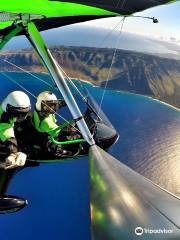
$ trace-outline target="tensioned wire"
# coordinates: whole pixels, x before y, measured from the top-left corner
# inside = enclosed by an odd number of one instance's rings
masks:
[[[13,63],[5,59],[0,59],[1,60],[15,67],[16,67],[26,73],[39,80],[52,88],[53,88],[53,86],[45,81],[39,77],[28,71],[23,69],[24,68],[20,67]],[[62,67],[59,66],[61,70],[66,77],[67,79],[76,90],[85,102],[87,102],[87,101],[86,97],[84,97],[77,87],[66,73],[62,68]],[[3,72],[0,73],[5,76],[7,78],[12,82],[19,86],[21,88],[32,96],[36,99],[38,98],[35,95],[29,91],[24,87],[9,76]],[[108,33],[98,45],[97,47],[103,46],[102,45],[107,39],[111,34],[119,25],[125,18],[125,17],[119,21]],[[68,122],[69,121],[56,112],[54,113],[66,122]],[[85,89],[87,94],[87,90],[80,80],[79,81],[82,87]],[[87,62],[82,65],[87,65],[92,58],[93,57],[89,58]],[[104,96],[105,92],[104,91],[101,101],[101,106]],[[73,127],[80,132],[79,129],[78,129],[73,126],[71,127]],[[95,51],[95,52],[96,53],[98,50]],[[122,30],[122,25],[121,28]],[[112,60],[113,61],[114,57]],[[112,67],[112,64],[111,65]],[[105,90],[106,92],[106,89]]]
[[[22,68],[13,63],[8,61],[9,60],[4,59],[0,59],[1,60],[17,68],[30,75],[39,80],[45,84],[53,89],[54,89],[54,86],[46,82],[46,81],[32,73],[26,70],[25,70]],[[76,90],[85,102],[87,102],[87,99],[82,94],[77,87],[72,81],[70,78],[59,64],[58,65],[59,67],[64,74],[67,78],[68,80],[71,84]]]
[[[105,94],[111,71],[114,59],[116,54],[117,48],[117,46],[116,45],[112,59],[110,68],[109,69],[107,80],[106,80],[104,89],[99,107],[99,110],[97,116],[98,117],[102,104]],[[119,35],[120,36],[126,16],[124,16],[119,23],[115,25],[115,26],[104,38],[100,43],[98,47],[100,47],[106,40],[111,34],[119,25],[122,21],[122,23]],[[51,87],[52,89],[53,87],[53,86],[49,84],[42,79],[18,66],[8,61],[3,59],[3,62],[4,61],[18,68],[24,72],[25,72],[38,79],[42,82]],[[61,67],[59,66],[64,75],[68,78],[67,79],[76,90],[85,102],[87,103],[87,101],[86,97],[84,97],[76,86]],[[1,74],[2,74],[14,83],[21,87],[21,88],[27,92],[36,99],[38,98],[34,95],[20,84],[15,81],[10,77],[4,73],[1,72]],[[54,113],[66,122],[69,123],[69,121],[56,112]],[[79,79],[79,81],[80,83],[86,91],[86,96],[88,92],[86,88],[82,83]],[[92,58],[91,56],[86,63],[83,64],[88,64]],[[80,130],[70,124],[68,125],[72,126],[75,129],[80,132]],[[2,59],[0,59],[1,61]]]
[[[86,103],[87,103],[87,100],[88,92],[86,88],[80,79],[76,79],[79,83],[84,91],[84,97],[83,95],[79,90],[76,85],[75,85],[71,79],[63,69],[59,64],[59,66],[62,72],[63,72],[67,79],[74,88]],[[119,27],[120,23],[123,21],[121,28],[121,32],[122,32],[122,28],[124,23],[125,17],[123,17],[108,33],[103,39],[96,47],[97,49],[85,63],[82,63],[82,65],[86,66],[92,59],[95,53],[96,54],[98,51],[98,47],[99,49],[108,38],[115,29]],[[39,80],[53,89],[54,89],[54,86],[50,84],[49,84],[41,78],[32,73],[28,71],[5,59],[0,59],[1,60],[10,64],[15,67],[32,76]],[[144,18],[153,19],[152,17],[136,16],[130,16],[133,17],[139,17]],[[106,81],[106,86],[107,84],[107,79]],[[118,49],[114,50],[117,51],[117,50]]]
[[[55,88],[50,84],[49,84],[41,78],[30,72],[15,64],[5,59],[0,59],[1,60],[19,69],[28,74],[44,83],[49,86],[53,89]],[[59,64],[58,65],[61,69],[61,70],[64,74],[70,83],[79,94],[86,103],[87,101],[87,97],[82,94],[77,87],[73,82],[71,79]],[[97,46],[97,48],[101,47],[103,44],[108,38],[117,27],[118,29],[119,24],[123,21],[124,18],[123,18],[113,27]],[[79,79],[77,79],[82,88],[83,89],[85,90],[84,93],[86,96],[88,93],[86,88]],[[81,64],[86,65],[91,61],[91,60],[93,56],[92,56],[84,63]],[[93,55],[99,51],[97,50],[96,50]]]
[[[120,36],[122,32],[124,22],[126,17],[123,17],[108,33],[98,45],[97,48],[101,47],[103,44],[108,38],[115,29],[119,27],[120,23],[122,23],[121,26],[118,38],[116,44],[116,49],[115,47],[114,51],[110,67],[108,73],[107,80],[106,78],[104,90],[102,95],[99,107],[99,110],[97,114],[97,119],[100,112],[100,111],[107,87],[108,82],[110,77],[111,69],[112,69],[113,61],[114,61],[117,50],[118,41]],[[62,68],[62,67],[58,65],[63,73],[66,77],[67,79],[76,90],[85,102],[87,103],[87,101],[86,97],[84,97],[76,86],[71,79],[67,74]],[[78,78],[79,83],[86,92],[87,96],[88,94],[88,90],[86,88]],[[92,57],[91,57],[84,63],[81,64],[86,65],[91,61]],[[96,50],[93,55],[98,51],[99,50]]]
[[[111,71],[113,64],[113,62],[115,58],[117,50],[118,41],[120,36],[122,32],[124,22],[126,17],[123,17],[110,31],[97,46],[97,49],[91,57],[84,63],[81,63],[85,66],[92,60],[93,56],[94,55],[98,52],[98,48],[100,48],[112,33],[113,31],[119,27],[120,23],[122,23],[121,26],[118,38],[117,39],[116,46],[114,50],[113,56],[111,62],[110,68],[109,69],[107,78],[105,82],[105,85],[100,102],[99,109],[97,116],[98,116],[104,99],[106,90],[107,89],[107,85],[109,80]],[[86,92],[87,96],[88,94],[88,90],[86,88],[78,78],[79,83]],[[65,72],[66,71],[62,70],[63,72],[71,83],[74,85],[74,83],[72,83],[72,81]]]
[[[98,47],[99,49],[105,42],[113,32],[114,30],[118,28],[120,24],[124,19],[123,17],[106,35],[99,43],[96,48],[97,48],[97,50],[95,50],[92,56],[84,63],[82,61],[82,65],[86,66],[92,59],[93,57],[98,51]],[[59,66],[69,81],[75,88],[78,91],[76,92],[80,92],[73,82],[72,81],[71,79],[67,74],[62,68],[62,67]],[[85,95],[88,95],[88,92],[86,88],[80,79],[77,79],[79,83],[84,91]],[[84,101],[85,100],[87,103],[87,100],[85,96],[82,97],[82,93],[80,93],[80,94]]]
[[[122,35],[122,31],[124,24],[124,22],[126,17],[125,16],[122,20],[121,29],[120,27],[119,35],[116,42],[116,47],[115,47],[112,59],[111,64],[109,69],[107,78],[105,82],[105,86],[102,94],[101,100],[99,106],[99,110],[97,115],[99,115],[100,110],[104,99],[107,88],[108,82],[109,81],[112,68],[116,54],[118,47],[118,43],[121,33]]]
[[[13,63],[8,61],[9,60],[4,59],[0,59],[1,60],[8,63],[9,64],[17,68],[30,75],[39,80],[48,86],[52,88],[54,87],[50,84],[46,82],[46,81],[39,77],[34,74],[33,74],[30,72],[20,67]]]
[[[18,86],[26,92],[30,94],[30,95],[36,99],[38,98],[32,93],[20,84],[5,73],[4,72],[0,72],[0,74],[1,74],[9,80]],[[59,114],[60,113],[55,112],[54,114],[56,115],[66,122],[68,123],[70,122]],[[75,127],[71,124],[68,124],[79,132],[81,133],[79,129]],[[48,105],[44,104],[45,105],[49,107]],[[50,108],[50,109],[54,110],[51,108]]]
[[[99,49],[105,42],[113,32],[113,31],[119,27],[119,25],[123,20],[123,18],[119,21],[118,22],[107,34],[99,43],[100,44],[96,44],[98,45],[96,46],[97,50],[95,50],[92,56],[84,63],[81,64],[85,66],[92,60],[94,54],[95,55],[98,51],[98,47]],[[81,81],[79,82],[84,86]],[[120,17],[115,17],[118,18]]]

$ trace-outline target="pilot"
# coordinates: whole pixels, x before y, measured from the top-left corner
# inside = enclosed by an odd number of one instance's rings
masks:
[[[64,101],[62,100],[59,101],[53,92],[45,91],[38,95],[33,118],[36,130],[39,132],[49,133],[47,134],[54,137],[58,137],[60,133],[60,129],[56,119],[55,114],[58,110],[60,108],[65,106],[66,105]]]
[[[55,114],[58,110],[59,109],[65,106],[66,106],[66,104],[64,100],[58,100],[54,93],[53,93],[49,91],[44,91],[38,95],[36,104],[35,105],[35,110],[33,116],[33,120],[35,128],[39,133],[45,133],[49,136],[47,139],[47,143],[46,147],[48,148],[51,153],[55,153],[57,157],[61,157],[67,155],[72,155],[72,153],[63,149],[61,145],[57,145],[52,143],[50,139],[51,139],[51,136],[61,141],[66,140],[71,140],[75,139],[80,138],[80,135],[74,133],[74,132],[71,128],[70,132],[67,128],[70,124],[70,122],[66,122],[60,125],[57,124],[57,120]]]
[[[1,154],[4,154],[5,158],[5,162],[4,167],[6,168],[10,168],[22,166],[25,164],[27,156],[25,153],[21,152],[18,143],[18,139],[16,138],[15,131],[15,125],[25,120],[31,108],[30,100],[29,98],[24,92],[20,91],[14,91],[10,93],[9,93],[7,97],[2,101],[0,108],[0,150]]]

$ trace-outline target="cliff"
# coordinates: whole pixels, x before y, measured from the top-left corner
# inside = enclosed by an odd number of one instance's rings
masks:
[[[77,78],[89,81],[96,85],[103,86],[106,84],[105,82],[109,76],[107,87],[116,90],[123,90],[151,96],[159,99],[175,106],[180,107],[180,60],[164,58],[148,54],[123,50],[117,50],[116,55],[111,66],[114,50],[112,49],[100,49],[84,47],[54,47],[52,50],[53,55],[66,72],[71,78]],[[29,71],[38,72],[42,72],[46,71],[40,62],[35,53],[30,50],[25,50],[21,52],[5,52],[0,54],[0,59],[7,60]],[[1,60],[0,71],[18,71],[17,68]]]

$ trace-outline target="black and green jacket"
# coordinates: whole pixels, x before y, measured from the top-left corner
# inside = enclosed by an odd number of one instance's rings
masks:
[[[55,114],[44,115],[43,113],[38,111],[34,111],[33,118],[34,125],[36,130],[39,132],[41,132],[49,134],[51,136],[56,138],[57,137],[60,135],[61,130],[70,124],[70,122],[66,122],[60,125],[57,124],[57,120],[55,116]]]
[[[16,118],[9,118],[7,113],[3,111],[2,106],[0,106],[0,140],[4,142],[11,138],[15,138],[14,129],[14,123],[16,122]]]

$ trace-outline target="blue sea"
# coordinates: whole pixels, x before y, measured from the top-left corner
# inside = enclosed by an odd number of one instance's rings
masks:
[[[101,27],[98,27],[98,25],[95,27],[89,25],[77,24],[49,30],[42,33],[43,37],[46,41],[49,46],[55,46],[59,45],[63,46],[90,47],[95,47],[112,48],[116,47],[122,49],[153,54],[156,55],[162,54],[167,56],[169,54],[172,58],[172,53],[175,58],[179,58],[180,47],[176,44],[170,43],[155,40],[155,39],[140,35],[126,32],[127,28],[122,31],[121,36],[119,36],[119,31],[110,31],[110,29],[102,27],[104,24],[104,18]],[[4,50],[15,50],[31,48],[31,46],[27,39],[23,36],[18,36],[7,44]],[[114,27],[118,22],[117,18],[114,23]]]
[[[1,239],[10,240],[16,239],[21,240],[43,239],[44,240],[55,239],[70,240],[90,240],[90,234],[89,188],[89,177],[88,158],[85,157],[78,160],[70,161],[66,163],[41,164],[39,167],[27,168],[17,174],[14,178],[9,187],[8,193],[26,198],[30,204],[21,211],[13,214],[5,215],[0,215],[0,235]],[[107,90],[103,98],[102,109],[109,120],[119,133],[120,137],[118,141],[108,152],[118,159],[146,177],[175,194],[180,196],[180,111],[166,104],[148,97],[129,93]],[[41,91],[51,89],[46,84],[25,73],[14,73],[6,73],[9,77],[25,88],[34,95],[37,96]],[[1,86],[0,91],[0,102],[11,90],[23,90],[0,73]],[[100,103],[104,90],[86,83],[83,83],[97,102]],[[36,76],[51,84],[51,80],[47,74],[37,74]],[[34,105],[35,99],[31,97],[32,102]],[[58,89],[53,89],[56,93]]]

